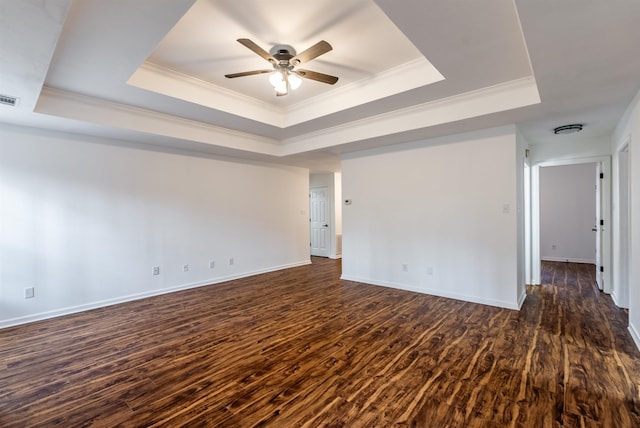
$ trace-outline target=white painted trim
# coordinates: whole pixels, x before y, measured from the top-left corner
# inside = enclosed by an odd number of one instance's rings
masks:
[[[593,260],[580,259],[572,258],[550,257],[542,257],[541,260],[546,261],[557,262],[578,263],[591,264],[595,265],[597,261]]]
[[[330,255],[329,258],[332,259],[336,260],[338,259],[342,259],[342,255],[340,254],[336,254],[334,255]]]
[[[356,81],[323,93],[308,100],[302,101],[288,107],[285,122],[285,127],[291,126],[362,105],[387,97],[441,81],[445,79],[439,71],[423,56],[414,60],[379,73],[369,78]]]
[[[274,156],[280,155],[281,147],[277,140],[174,116],[145,109],[103,100],[98,98],[83,95],[53,88],[45,87],[42,92],[34,112],[48,114],[118,128],[182,139]]]
[[[526,286],[525,289],[521,294],[518,299],[518,310],[520,310],[526,299],[527,295],[526,290]]]
[[[245,278],[261,274],[292,268],[311,264],[310,260],[302,261],[274,267],[256,270],[228,276],[214,278],[193,283],[179,285],[167,288],[110,299],[95,302],[51,311],[34,314],[27,316],[9,319],[0,322],[0,329],[33,322],[57,317],[127,302],[170,293],[205,286],[213,285],[232,280]]]
[[[524,252],[525,274],[525,284],[533,284],[532,278],[531,255],[531,214],[532,210],[531,205],[531,191],[532,187],[531,180],[531,166],[528,157],[525,157],[525,164],[523,170],[524,174],[524,178],[523,182],[524,186],[524,208],[523,206],[524,214],[524,244],[525,248]]]
[[[441,290],[426,288],[420,288],[408,285],[376,280],[354,276],[345,275],[343,274],[340,279],[357,282],[371,285],[380,286],[408,291],[458,300],[465,302],[475,303],[515,310],[519,310],[521,303],[519,302],[515,304],[508,302],[497,300],[479,298],[475,296],[449,292],[445,292]],[[521,302],[525,302],[523,298]]]
[[[531,285],[541,285],[541,267],[540,244],[540,192],[539,167],[535,164],[531,169],[531,229],[530,233],[531,241],[531,252],[530,250],[531,259],[529,262],[531,266]]]
[[[208,82],[161,66],[150,62],[144,62],[131,76],[127,81],[129,85],[203,106],[233,114],[281,128],[285,127],[286,109],[281,107]]]
[[[532,76],[480,89],[366,118],[304,135],[283,140],[284,146],[283,155],[291,155],[313,150],[317,150],[361,140],[412,130],[431,127],[437,125],[540,103],[540,98],[535,80]]]
[[[306,100],[287,106],[276,105],[173,70],[147,61],[132,74],[127,83],[140,88],[236,115],[280,128],[285,128],[384,98],[443,80],[442,74],[423,56],[377,74],[345,85],[339,85],[335,88]]]
[[[640,350],[640,334],[638,333],[638,329],[632,324],[630,323],[628,327],[628,331],[629,331],[634,342],[637,348]]]
[[[629,278],[631,257],[630,256],[630,243],[628,240],[626,251],[623,251],[621,241],[621,224],[624,217],[626,217],[625,222],[628,228],[627,232],[630,237],[630,218],[631,202],[630,198],[631,182],[631,163],[628,158],[626,163],[627,173],[627,199],[625,202],[627,209],[623,216],[620,209],[621,205],[620,161],[621,153],[626,151],[628,156],[631,145],[631,135],[627,134],[621,141],[615,149],[612,169],[612,173],[615,169],[615,174],[612,174],[612,207],[613,233],[612,258],[613,262],[612,283],[612,291],[611,295],[618,307],[629,308],[630,283]],[[622,272],[625,267],[627,271],[624,292],[619,294],[615,291],[623,292],[622,276]],[[626,260],[621,260],[623,253],[626,255]]]
[[[602,264],[604,268],[603,277],[604,283],[603,292],[610,295],[612,288],[612,264],[611,260],[612,250],[612,233],[613,229],[612,214],[612,196],[611,187],[612,179],[611,156],[601,156],[581,157],[566,159],[543,161],[534,165],[532,171],[532,233],[532,279],[536,285],[540,283],[540,225],[539,221],[540,213],[539,167],[569,165],[589,163],[602,163],[602,171],[604,174],[604,179],[602,195],[603,213],[603,218],[605,225],[603,236],[603,247]]]
[[[620,299],[617,294],[615,289],[613,289],[610,295],[614,303],[620,308],[626,307],[621,305]]]
[[[58,89],[44,87],[34,111],[39,113],[158,136],[162,136],[265,155],[282,157],[368,139],[442,124],[539,103],[540,99],[534,77],[527,77],[402,109],[283,140],[265,137],[193,120],[181,118],[143,108],[130,106]]]
[[[512,6],[514,11],[516,15],[516,20],[520,34],[521,38],[521,42],[524,47],[524,51],[527,57],[527,61],[529,66],[529,69],[533,76],[533,67],[530,54],[528,48],[524,31],[522,27],[522,23],[516,2],[516,0],[512,0]]]
[[[564,159],[553,160],[543,161],[535,164],[540,167],[557,166],[575,165],[579,164],[590,163],[597,163],[606,161],[611,159],[611,156],[607,155],[608,156],[597,156],[583,157]]]

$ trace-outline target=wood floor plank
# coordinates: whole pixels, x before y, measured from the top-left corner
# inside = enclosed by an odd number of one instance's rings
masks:
[[[527,286],[527,298],[520,312],[340,280],[340,261],[314,258],[311,265],[159,296],[16,327],[0,330],[0,427],[52,426],[143,427],[159,426],[290,427],[344,426],[353,427],[530,427],[595,426],[640,427],[640,355],[626,329],[629,316],[596,288],[594,266],[568,263],[543,262],[540,286]]]

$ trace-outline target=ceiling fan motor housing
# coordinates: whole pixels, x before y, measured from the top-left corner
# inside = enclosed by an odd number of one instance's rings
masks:
[[[291,47],[287,45],[276,45],[270,50],[270,54],[276,59],[278,65],[282,67],[291,67],[290,61],[296,54],[295,50]]]

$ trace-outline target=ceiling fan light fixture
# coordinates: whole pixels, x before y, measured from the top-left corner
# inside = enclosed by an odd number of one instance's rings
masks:
[[[267,70],[255,70],[236,73],[226,74],[225,78],[233,78],[263,74],[269,74],[269,81],[278,96],[287,95],[290,89],[294,90],[300,87],[302,82],[302,78],[313,80],[323,83],[333,85],[338,81],[338,77],[322,73],[309,70],[294,70],[300,64],[308,62],[332,50],[332,46],[327,42],[323,40],[319,42],[302,52],[297,54],[293,48],[287,45],[276,45],[268,52],[249,39],[242,38],[236,40],[241,44],[269,62],[275,71]]]
[[[279,71],[275,71],[269,75],[269,82],[275,89],[283,80],[282,74]]]
[[[298,76],[294,74],[290,74],[288,77],[289,83],[292,90],[295,90],[301,86],[302,81]]]
[[[568,125],[560,126],[553,129],[554,134],[567,134],[579,132],[583,129],[583,124],[570,124]]]
[[[283,95],[287,94],[288,93],[287,84],[286,80],[282,80],[276,85],[274,85],[274,90],[275,88],[276,93]]]

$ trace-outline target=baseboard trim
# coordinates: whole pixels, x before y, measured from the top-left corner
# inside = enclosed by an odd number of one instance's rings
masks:
[[[480,298],[479,297],[456,293],[448,292],[436,289],[416,287],[410,285],[394,283],[347,275],[342,274],[341,279],[351,281],[363,283],[371,285],[379,286],[397,289],[448,298],[466,302],[474,303],[514,310],[520,310],[519,302],[509,302],[497,300]],[[521,302],[525,302],[523,298]]]
[[[214,278],[200,281],[161,289],[103,300],[75,306],[63,308],[0,321],[0,329],[21,325],[43,320],[77,313],[127,302],[184,290],[217,284],[237,279],[240,279],[262,274],[311,264],[311,259],[288,264],[245,272],[227,276]]]
[[[579,259],[571,258],[549,257],[541,257],[542,262],[543,261],[558,262],[579,263],[587,264],[591,264],[595,265],[597,261],[593,260]]]
[[[624,305],[621,301],[620,297],[617,294],[615,289],[611,291],[610,295],[613,301],[616,305],[617,307],[622,308],[628,308],[628,305]]]
[[[518,299],[518,310],[520,310],[526,299],[527,295],[526,291],[526,287],[525,287]]]
[[[634,342],[637,348],[640,350],[640,335],[635,327],[630,323],[628,327],[628,331],[629,331]]]

